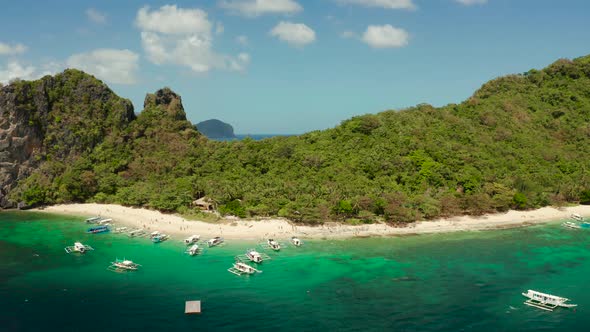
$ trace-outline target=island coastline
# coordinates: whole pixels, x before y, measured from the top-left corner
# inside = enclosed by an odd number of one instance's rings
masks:
[[[504,213],[497,213],[478,216],[459,216],[429,221],[419,221],[404,227],[397,227],[382,223],[361,225],[351,225],[329,222],[316,226],[296,224],[285,219],[273,218],[258,220],[246,219],[212,222],[207,222],[186,219],[176,214],[167,214],[153,210],[110,204],[85,203],[87,204],[67,204],[48,206],[41,209],[33,209],[29,211],[75,216],[82,218],[97,216],[112,218],[117,227],[140,228],[150,231],[160,231],[175,236],[188,236],[196,233],[204,237],[222,236],[227,239],[251,240],[271,237],[279,239],[294,236],[311,239],[341,239],[359,237],[374,237],[397,236],[468,231],[492,230],[521,227],[554,221],[569,219],[573,212],[585,217],[590,216],[590,205],[581,205],[565,207],[546,207],[534,210],[520,211],[511,210]]]

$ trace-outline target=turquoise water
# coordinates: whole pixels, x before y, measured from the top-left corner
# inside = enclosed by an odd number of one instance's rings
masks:
[[[226,271],[231,265],[234,256],[258,244],[250,242],[229,241],[225,246],[207,249],[201,256],[191,257],[183,253],[185,247],[178,238],[156,245],[144,238],[131,239],[121,234],[85,234],[84,219],[26,212],[0,212],[0,319],[2,331],[133,331],[178,330],[263,331],[280,329],[286,331],[564,331],[586,330],[589,323],[590,289],[587,284],[590,273],[590,231],[564,229],[558,223],[511,230],[375,239],[327,240],[307,241],[302,248],[286,247],[278,253],[268,252],[273,259],[258,266],[262,274],[238,277]],[[524,306],[520,292],[534,289],[570,298],[580,306],[575,310],[564,309],[548,312]],[[105,269],[115,257],[125,257],[143,265],[138,272],[122,274],[110,272]],[[77,240],[97,249],[84,255],[66,254],[63,248]],[[202,300],[202,315],[184,315],[185,300]]]

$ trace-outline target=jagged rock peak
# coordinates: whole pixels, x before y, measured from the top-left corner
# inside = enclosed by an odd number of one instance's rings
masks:
[[[170,116],[177,120],[186,120],[186,115],[182,103],[181,97],[169,88],[166,87],[159,90],[152,94],[147,94],[144,101],[144,111],[149,110],[155,108],[163,110]]]

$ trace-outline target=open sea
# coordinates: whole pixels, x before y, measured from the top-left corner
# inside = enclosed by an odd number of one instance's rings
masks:
[[[257,242],[229,241],[222,247],[207,248],[201,256],[187,256],[180,237],[155,245],[146,238],[130,238],[122,234],[86,234],[85,216],[78,218],[30,212],[0,212],[0,331],[253,331],[587,331],[590,324],[590,230],[572,230],[561,227],[559,222],[519,229],[370,239],[330,240],[305,241],[304,247],[287,246],[277,253],[266,251],[273,259],[257,266],[263,273],[250,276],[236,276],[227,271],[237,255],[252,247],[260,248]],[[526,306],[521,292],[533,289],[569,298],[580,306],[575,309],[559,309],[549,312]],[[114,273],[106,269],[116,257],[130,259],[143,265],[138,272]],[[78,240],[95,248],[85,255],[65,253],[64,248]],[[185,300],[202,300],[201,315],[184,315]],[[217,234],[200,234],[206,238]]]

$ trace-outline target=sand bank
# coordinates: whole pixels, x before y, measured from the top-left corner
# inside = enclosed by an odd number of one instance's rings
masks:
[[[111,204],[67,204],[51,206],[36,211],[59,214],[79,216],[83,219],[91,216],[99,216],[112,218],[117,226],[123,226],[135,228],[143,228],[150,231],[156,230],[176,236],[187,236],[198,233],[203,238],[222,236],[228,239],[260,239],[269,237],[283,239],[293,236],[299,236],[303,238],[338,238],[387,236],[466,231],[475,231],[518,227],[569,218],[572,213],[577,213],[585,217],[590,217],[590,206],[578,206],[559,208],[547,207],[535,210],[525,211],[510,211],[506,213],[491,214],[480,216],[463,216],[431,221],[420,221],[403,228],[393,227],[383,224],[375,224],[356,226],[345,225],[334,223],[327,223],[322,226],[307,226],[295,225],[284,219],[248,220],[242,220],[218,222],[207,222],[188,220],[178,215],[168,214],[146,209],[125,207]]]

